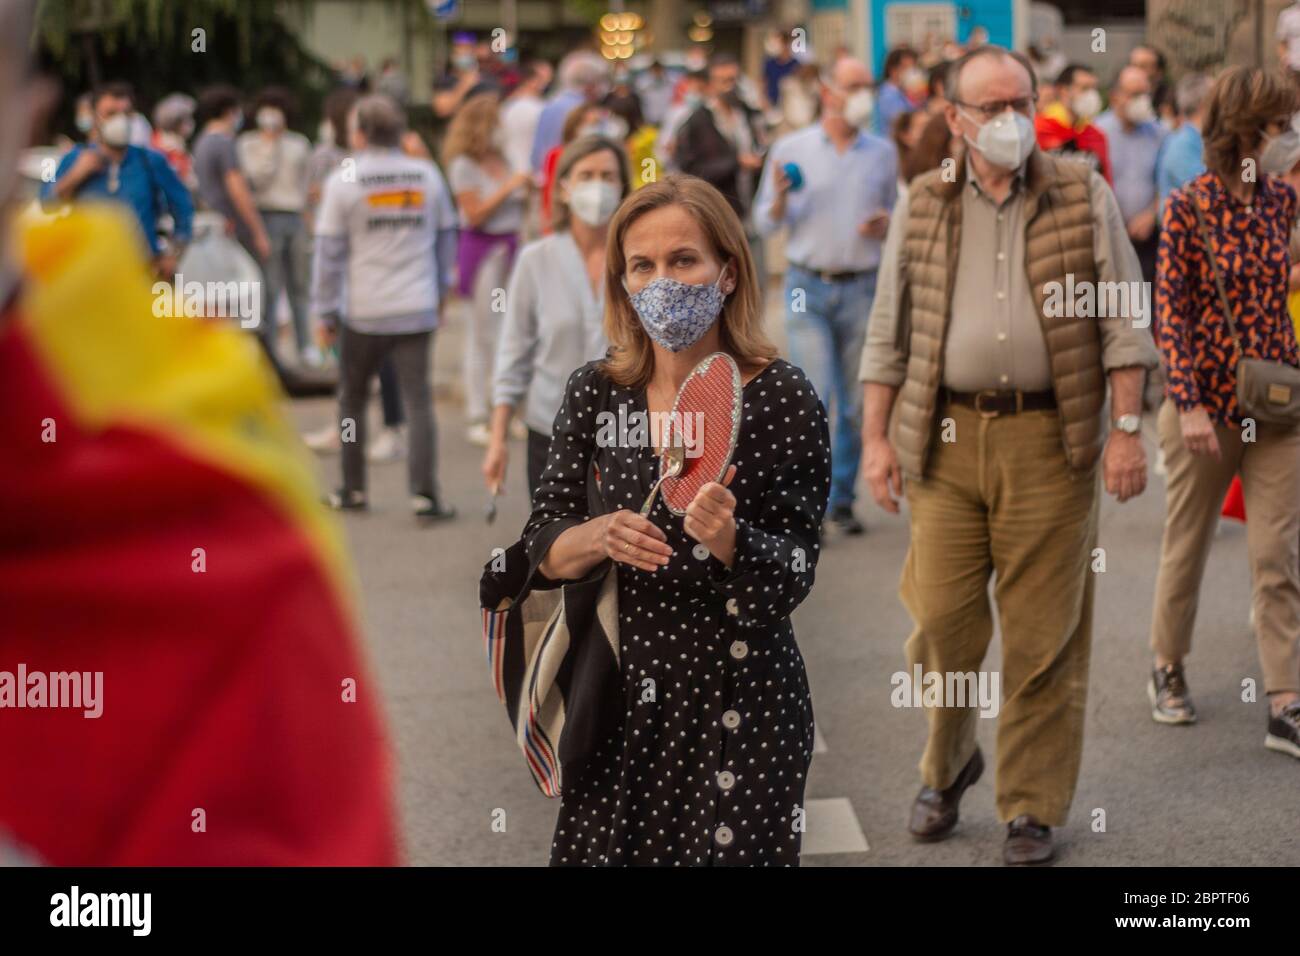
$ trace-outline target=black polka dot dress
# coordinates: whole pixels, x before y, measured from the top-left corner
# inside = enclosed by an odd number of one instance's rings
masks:
[[[813,747],[813,711],[803,662],[789,616],[811,590],[819,549],[819,533],[830,485],[830,446],[824,410],[800,369],[778,359],[745,386],[732,490],[737,500],[736,555],[730,570],[684,533],[683,520],[658,502],[649,517],[665,534],[675,552],[669,564],[650,574],[618,563],[619,639],[625,710],[585,766],[565,766],[551,865],[798,865],[804,823],[804,790]],[[604,447],[597,439],[599,412],[646,411],[644,394],[613,386],[593,363],[573,373],[555,423],[548,464],[534,498],[526,540],[554,522],[581,523],[592,515],[585,478],[594,459],[603,511],[639,509],[659,473],[654,448]]]

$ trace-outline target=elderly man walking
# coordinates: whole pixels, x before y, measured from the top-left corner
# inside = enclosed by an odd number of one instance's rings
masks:
[[[821,83],[822,122],[787,135],[773,144],[754,208],[754,223],[762,235],[788,229],[785,293],[789,347],[792,361],[802,368],[833,417],[832,482],[827,520],[845,534],[860,534],[865,529],[852,511],[861,455],[862,396],[855,380],[875,288],[883,241],[897,196],[897,154],[891,142],[864,131],[872,116],[870,74],[862,62],[844,56]],[[801,179],[796,190],[790,171]]]
[[[402,111],[391,98],[378,93],[358,100],[347,121],[356,161],[334,172],[325,184],[317,218],[313,273],[313,311],[320,316],[329,338],[339,338],[339,412],[342,447],[342,488],[327,500],[337,510],[367,509],[365,454],[366,411],[371,383],[386,356],[392,357],[409,423],[408,479],[413,513],[422,520],[441,521],[456,513],[441,502],[436,481],[436,434],[429,374],[433,331],[440,325],[456,255],[457,215],[445,178],[430,161],[405,155],[399,147],[406,126]]]
[[[859,374],[865,385],[865,477],[878,504],[896,514],[905,479],[912,537],[899,592],[916,625],[905,647],[910,668],[942,679],[979,672],[994,628],[987,588],[992,574],[1003,644],[1001,713],[997,736],[996,810],[1008,829],[1003,859],[1012,864],[1049,862],[1053,855],[1051,828],[1063,825],[1073,796],[1081,756],[1092,614],[1099,469],[1108,491],[1123,501],[1142,492],[1147,478],[1139,425],[1145,377],[1158,362],[1149,332],[1149,304],[1139,292],[1122,315],[1097,315],[1079,291],[1092,284],[1140,281],[1139,266],[1114,196],[1099,173],[1036,149],[1033,128],[1035,77],[1024,56],[988,45],[967,53],[952,66],[947,120],[953,135],[967,142],[966,159],[949,173],[941,169],[917,178],[894,212]],[[961,796],[984,770],[970,700],[926,700],[929,734],[909,828],[917,840],[939,840],[954,830]],[[1109,380],[1111,423],[1101,419]],[[886,431],[897,398],[894,429]]]

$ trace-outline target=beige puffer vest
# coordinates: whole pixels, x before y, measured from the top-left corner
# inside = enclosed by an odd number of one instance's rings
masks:
[[[1088,167],[1035,152],[1030,157],[1024,185],[1025,267],[1045,337],[1068,462],[1076,471],[1088,470],[1098,459],[1103,441],[1101,415],[1106,389],[1097,319],[1045,315],[1046,284],[1065,281],[1066,273],[1073,273],[1075,284],[1096,281]],[[961,236],[961,191],[966,182],[964,163],[959,163],[958,181],[945,183],[938,169],[915,179],[909,190],[909,214],[903,240],[906,259],[906,299],[900,306],[900,335],[910,338],[907,377],[899,393],[894,422],[894,443],[901,467],[914,478],[924,474],[932,437]]]

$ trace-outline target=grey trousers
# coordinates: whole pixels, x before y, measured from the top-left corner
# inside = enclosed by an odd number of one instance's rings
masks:
[[[262,263],[264,282],[264,330],[274,344],[277,327],[274,320],[281,290],[285,290],[291,311],[296,347],[300,358],[311,341],[307,307],[307,292],[304,274],[306,269],[308,236],[305,231],[301,213],[263,209],[261,213],[272,249],[270,258]]]
[[[366,414],[371,382],[385,357],[390,356],[397,378],[408,421],[408,478],[410,493],[438,499],[435,469],[436,428],[429,375],[433,332],[401,334],[370,334],[358,332],[343,324],[339,339],[339,410],[343,487],[345,493],[366,490]]]

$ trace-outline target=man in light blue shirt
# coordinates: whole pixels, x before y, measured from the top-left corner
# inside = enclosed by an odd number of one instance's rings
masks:
[[[1140,67],[1126,66],[1120,72],[1110,94],[1110,108],[1098,117],[1094,124],[1106,135],[1114,189],[1129,235],[1140,262],[1144,281],[1154,281],[1156,255],[1158,240],[1156,170],[1157,157],[1166,132],[1157,119],[1152,101],[1150,78]]]
[[[550,150],[561,143],[565,119],[573,109],[587,102],[596,102],[608,93],[610,81],[610,70],[605,60],[597,54],[586,50],[578,50],[565,57],[557,71],[559,89],[547,102],[540,113],[530,155],[531,168],[539,173]]]
[[[892,133],[892,125],[898,116],[913,111],[916,107],[904,91],[904,77],[917,68],[916,52],[907,47],[896,47],[887,54],[884,64],[884,77],[879,87],[876,109],[875,133],[888,139]]]
[[[850,535],[865,530],[853,513],[861,443],[861,392],[855,381],[885,236],[897,193],[897,154],[891,142],[861,130],[871,120],[870,74],[860,61],[842,57],[821,84],[822,121],[778,140],[770,151],[753,210],[756,229],[766,235],[786,227],[789,266],[786,274],[787,331],[791,361],[804,371],[830,413],[833,428],[832,479],[828,515],[831,522]],[[785,169],[797,166],[797,187]]]
[[[1175,91],[1175,104],[1182,121],[1179,127],[1164,139],[1157,162],[1157,187],[1162,213],[1164,200],[1172,189],[1180,187],[1205,171],[1201,130],[1204,107],[1214,80],[1208,74],[1199,73],[1189,75],[1180,80]]]

